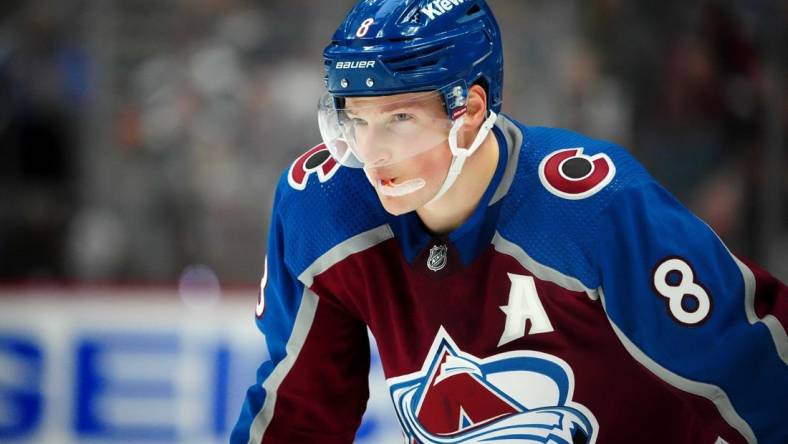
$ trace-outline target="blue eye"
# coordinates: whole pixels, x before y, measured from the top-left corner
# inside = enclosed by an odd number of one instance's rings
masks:
[[[394,121],[400,122],[407,121],[412,119],[412,117],[410,114],[402,113],[397,113],[392,117],[394,117]]]

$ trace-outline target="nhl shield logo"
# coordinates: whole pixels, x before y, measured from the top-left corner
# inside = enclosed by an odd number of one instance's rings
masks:
[[[446,245],[434,245],[430,250],[429,256],[427,262],[427,266],[429,270],[436,272],[442,270],[446,266],[448,257],[448,249]]]
[[[533,351],[518,351],[502,353],[482,359],[461,350],[441,326],[420,371],[408,375],[392,378],[387,381],[408,444],[510,443],[575,444],[595,444],[599,428],[597,420],[589,409],[573,400],[574,380],[572,369],[566,362],[555,356]]]

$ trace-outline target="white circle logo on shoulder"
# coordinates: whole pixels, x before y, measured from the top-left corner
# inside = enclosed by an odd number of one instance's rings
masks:
[[[609,156],[603,153],[596,154],[591,156],[583,154],[584,147],[576,147],[574,148],[562,149],[552,152],[541,161],[539,167],[539,178],[544,187],[551,193],[565,199],[576,200],[588,198],[601,190],[611,182],[616,172],[615,166]]]
[[[331,155],[325,144],[319,144],[301,155],[291,166],[288,173],[288,183],[294,189],[301,191],[305,190],[310,176],[316,174],[320,183],[324,183],[331,179],[341,166]]]

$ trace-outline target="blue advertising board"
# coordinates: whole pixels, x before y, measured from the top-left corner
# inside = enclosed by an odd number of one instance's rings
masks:
[[[112,443],[224,443],[237,417],[247,386],[253,382],[256,367],[268,357],[264,340],[255,328],[252,316],[256,299],[254,291],[225,294],[210,307],[196,308],[180,301],[176,291],[135,289],[69,290],[31,290],[0,291],[0,442],[69,444],[105,442]],[[373,353],[368,410],[356,439],[356,443],[401,443],[402,439],[388,395],[377,355]]]

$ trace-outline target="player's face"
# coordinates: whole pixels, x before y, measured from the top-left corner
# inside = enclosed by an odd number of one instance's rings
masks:
[[[347,116],[362,124],[357,125],[357,154],[364,160],[364,170],[375,188],[381,203],[388,212],[397,215],[416,210],[430,201],[438,192],[447,174],[452,157],[448,144],[448,119],[440,96],[434,95],[426,99],[408,100],[419,95],[414,94],[380,97],[346,98]],[[393,124],[402,127],[402,133],[409,135],[397,138],[380,129]],[[417,154],[411,155],[412,146],[423,146],[425,140],[429,141],[429,149],[419,149]],[[408,134],[408,126],[418,129]],[[423,124],[431,121],[436,123],[432,125]],[[399,157],[403,160],[391,162]]]

